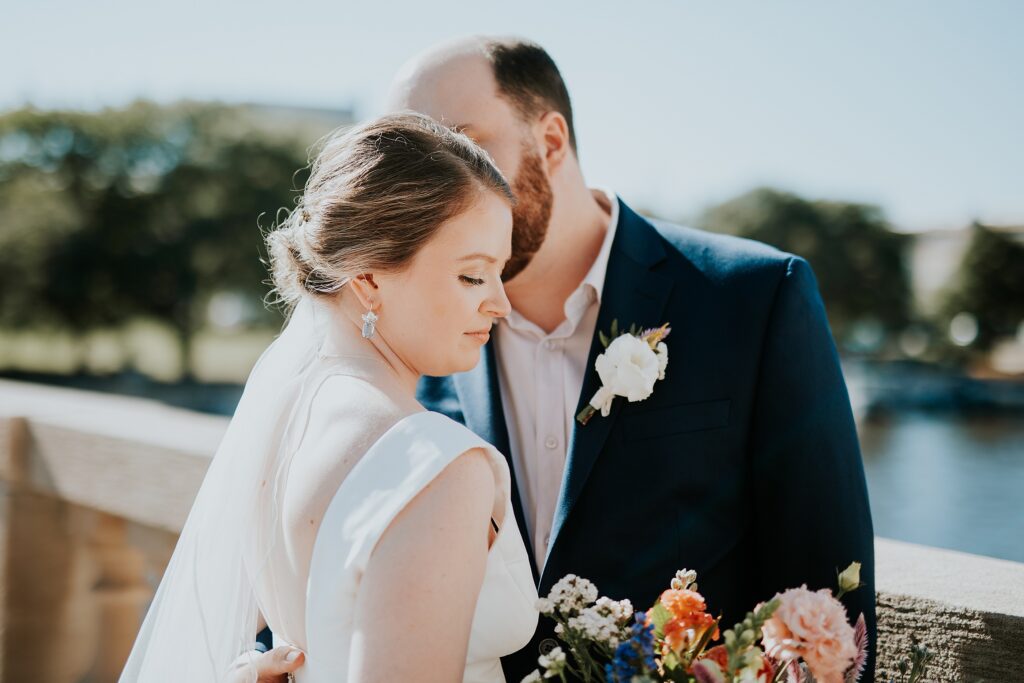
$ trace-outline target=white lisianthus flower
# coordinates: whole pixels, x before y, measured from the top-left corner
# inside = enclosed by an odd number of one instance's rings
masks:
[[[615,393],[603,386],[598,389],[589,404],[596,410],[600,412],[602,416],[607,417],[610,413],[611,406],[615,397]],[[601,357],[596,360],[600,361]]]
[[[658,379],[662,381],[665,377],[665,371],[667,367],[668,359],[668,350],[667,345],[663,342],[659,342],[656,348],[656,352],[658,364]]]
[[[539,683],[543,680],[541,674],[536,670],[535,670],[522,679],[521,683]]]
[[[623,334],[613,340],[605,351],[596,359],[595,366],[603,385],[591,400],[590,405],[604,416],[609,414],[612,401],[615,396],[622,396],[633,402],[644,400],[652,394],[655,382],[665,373],[658,355],[648,343],[630,334]],[[664,355],[664,362],[667,366],[667,346]]]
[[[630,332],[619,335],[617,321],[612,321],[611,334],[616,335],[613,340],[599,331],[599,339],[607,349],[596,358],[595,367],[602,384],[591,399],[575,417],[578,422],[583,426],[598,412],[605,417],[609,416],[615,398],[620,395],[632,402],[645,401],[653,392],[654,384],[665,377],[668,360],[668,347],[663,341],[672,331],[667,322],[660,327],[635,332],[635,325],[630,328]]]

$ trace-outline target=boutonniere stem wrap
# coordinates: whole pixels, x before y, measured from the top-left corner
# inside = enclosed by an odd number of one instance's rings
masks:
[[[599,410],[602,416],[608,416],[614,399],[618,396],[624,397],[631,402],[643,401],[651,395],[656,381],[664,379],[668,360],[668,350],[664,341],[671,331],[668,322],[657,328],[638,331],[635,325],[627,332],[619,333],[617,321],[613,319],[610,336],[599,331],[599,339],[606,350],[596,358],[595,368],[603,384],[575,419],[584,426]]]

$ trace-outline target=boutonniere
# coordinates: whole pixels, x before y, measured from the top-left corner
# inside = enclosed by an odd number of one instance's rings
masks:
[[[599,409],[602,416],[608,416],[615,396],[622,396],[633,402],[644,400],[651,395],[656,381],[664,378],[668,360],[667,346],[664,341],[671,331],[668,323],[656,328],[639,331],[634,324],[628,332],[619,333],[617,320],[612,321],[610,336],[598,331],[599,339],[606,350],[596,358],[595,368],[603,384],[587,405],[576,416],[577,421],[584,426]]]

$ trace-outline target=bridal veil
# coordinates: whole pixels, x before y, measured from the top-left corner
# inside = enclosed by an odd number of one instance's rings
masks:
[[[280,516],[280,504],[292,455],[301,436],[302,416],[297,414],[310,384],[307,374],[313,371],[323,331],[317,323],[316,304],[306,296],[294,310],[284,330],[259,359],[249,377],[237,409],[214,456],[184,526],[175,549],[147,613],[120,679],[122,683],[134,682],[185,681],[192,683],[221,682],[239,657],[253,649],[260,606],[256,588],[264,578]]]

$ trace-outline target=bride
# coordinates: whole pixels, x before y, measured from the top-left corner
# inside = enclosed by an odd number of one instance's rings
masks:
[[[499,658],[525,646],[536,630],[536,589],[510,501],[510,477],[505,458],[463,426],[438,413],[426,412],[413,398],[420,375],[447,375],[474,367],[493,323],[510,310],[499,276],[510,251],[512,194],[486,153],[466,138],[418,114],[390,115],[328,139],[315,161],[299,206],[267,238],[276,291],[292,310],[287,327],[256,364],[228,430],[211,464],[123,672],[120,681],[222,681],[242,669],[255,634],[266,622],[275,633],[275,645],[289,644],[305,652],[305,663],[295,677],[303,683],[393,681],[504,681]]]

